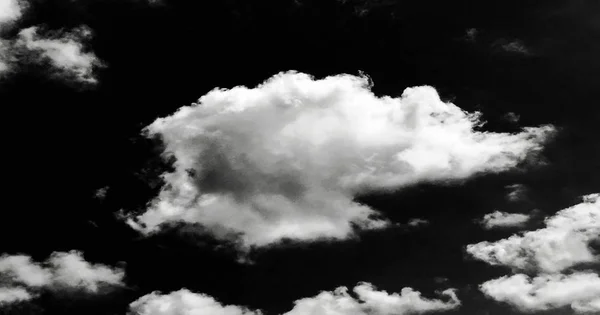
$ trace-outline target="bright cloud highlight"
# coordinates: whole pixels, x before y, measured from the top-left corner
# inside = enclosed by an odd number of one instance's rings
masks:
[[[355,195],[381,190],[392,190],[419,183],[465,179],[476,174],[501,172],[513,168],[539,150],[553,131],[551,126],[531,127],[514,134],[475,131],[481,123],[478,113],[468,113],[451,103],[443,102],[434,88],[426,86],[407,88],[400,98],[378,97],[371,92],[369,78],[350,75],[339,75],[317,80],[304,73],[287,72],[278,74],[255,88],[237,87],[230,89],[216,89],[201,97],[198,103],[183,107],[171,116],[158,119],[146,128],[147,136],[160,136],[165,146],[164,155],[176,158],[175,172],[164,174],[166,185],[145,213],[129,220],[131,225],[146,232],[157,231],[161,223],[179,221],[200,223],[220,239],[236,235],[244,246],[263,246],[287,239],[306,241],[322,238],[341,239],[351,237],[355,229],[375,229],[384,227],[389,223],[378,216],[375,210],[354,201]]]
[[[346,287],[340,287],[333,291],[324,291],[313,297],[304,298],[296,301],[293,309],[281,315],[320,315],[324,314],[333,315],[399,315],[451,310],[458,307],[460,303],[453,290],[446,290],[441,294],[447,296],[446,300],[431,299],[423,298],[420,293],[409,288],[404,288],[400,294],[378,291],[371,284],[363,283],[353,288],[357,298],[350,296]],[[163,295],[156,292],[142,297],[130,304],[131,314],[140,315],[208,314],[221,315],[261,315],[262,311],[250,310],[244,307],[232,305],[223,305],[210,296],[194,293],[183,289],[178,291]]]
[[[598,260],[598,256],[593,253],[589,245],[592,240],[600,237],[600,194],[594,194],[585,197],[583,202],[572,207],[560,211],[545,220],[546,227],[541,229],[511,236],[496,242],[483,242],[467,246],[467,251],[474,257],[493,265],[502,265],[517,269],[533,269],[545,272],[559,272],[576,264],[593,262]]]

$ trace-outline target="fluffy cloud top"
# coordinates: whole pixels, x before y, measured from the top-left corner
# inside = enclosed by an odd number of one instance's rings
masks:
[[[583,198],[583,202],[558,212],[553,216],[546,219],[546,228],[528,232],[495,242],[484,242],[468,246],[467,251],[475,257],[493,265],[503,265],[511,267],[515,270],[524,269],[538,272],[538,275],[532,278],[520,273],[488,281],[480,285],[480,290],[489,297],[499,301],[508,303],[523,311],[540,311],[570,306],[576,312],[597,314],[600,310],[600,278],[598,274],[590,271],[566,273],[569,267],[582,263],[598,261],[599,256],[595,256],[588,244],[593,240],[600,238],[600,194],[591,194]]]
[[[511,213],[497,211],[484,215],[480,223],[487,229],[499,228],[514,227],[518,227],[522,226],[530,220],[530,216],[525,214]]]
[[[508,277],[504,277],[486,282],[480,286],[482,292],[495,300],[508,303],[523,311],[538,311],[570,306],[574,310],[581,313],[596,313],[600,312],[600,278],[596,273],[583,272],[566,275],[544,275],[531,278],[522,274],[518,274]]]
[[[322,292],[316,296],[297,300],[293,309],[282,315],[320,315],[324,314],[333,315],[390,315],[417,314],[426,312],[450,310],[459,306],[460,302],[452,290],[446,290],[442,294],[450,297],[448,301],[433,299],[428,299],[421,297],[420,293],[408,288],[403,289],[401,294],[390,294],[384,291],[377,291],[369,284],[363,283],[354,288],[357,298],[350,296],[344,286],[332,291]],[[131,314],[144,315],[180,315],[195,314],[200,315],[204,314],[225,315],[261,315],[261,311],[254,311],[238,306],[224,306],[210,296],[193,293],[184,289],[165,295],[154,293],[142,297],[130,304]]]
[[[94,69],[102,65],[98,58],[92,53],[84,51],[84,43],[91,35],[90,29],[84,26],[68,31],[63,31],[51,36],[39,33],[39,28],[35,26],[20,30],[16,38],[4,38],[2,32],[7,25],[17,22],[21,17],[27,6],[27,2],[16,0],[0,0],[0,74],[18,70],[18,59],[24,56],[23,62],[44,62],[48,61],[54,74],[86,83],[96,83],[94,76]]]
[[[585,197],[582,203],[560,211],[545,220],[546,228],[528,232],[495,242],[483,242],[467,246],[467,251],[476,258],[493,265],[503,265],[518,269],[528,269],[532,268],[545,272],[558,272],[580,263],[593,262],[598,260],[598,256],[593,253],[589,245],[592,240],[600,237],[600,194],[593,194]]]
[[[314,297],[301,299],[295,302],[295,307],[283,315],[316,315],[320,314],[343,315],[364,315],[368,314],[377,315],[391,315],[418,314],[428,312],[449,310],[458,307],[460,303],[453,290],[446,290],[441,293],[449,297],[449,301],[423,298],[420,293],[410,288],[404,288],[400,294],[394,293],[390,294],[384,291],[375,290],[370,284],[364,283],[354,287],[354,292],[358,298],[356,299],[350,296],[345,287],[341,287],[332,292],[322,292],[318,295]]]
[[[175,157],[175,171],[164,175],[165,187],[146,212],[129,222],[144,231],[155,231],[163,222],[182,221],[200,223],[218,237],[237,235],[245,246],[263,246],[283,239],[310,240],[321,238],[343,239],[351,236],[354,227],[366,229],[384,227],[388,222],[377,217],[373,209],[353,201],[355,195],[375,190],[388,190],[418,183],[464,179],[478,173],[504,171],[515,166],[541,147],[553,128],[549,126],[529,128],[515,134],[475,131],[481,123],[478,113],[468,113],[451,103],[442,102],[434,88],[425,86],[406,89],[400,98],[378,97],[371,92],[368,78],[349,75],[339,75],[316,80],[307,74],[289,72],[278,74],[255,88],[237,87],[230,89],[216,89],[201,97],[198,103],[183,107],[171,116],[158,119],[145,129],[149,136],[160,135],[165,145],[165,155]]]
[[[80,252],[74,251],[53,253],[45,263],[34,262],[29,256],[21,255],[6,255],[0,256],[0,276],[8,286],[0,290],[0,298],[4,301],[15,301],[28,299],[33,296],[29,291],[40,289],[60,290],[69,289],[81,290],[90,293],[98,293],[101,287],[108,287],[121,285],[124,274],[122,270],[99,264],[92,264],[84,260]]]
[[[260,312],[252,311],[240,306],[230,305],[223,305],[213,298],[208,295],[193,293],[185,289],[183,289],[166,295],[162,295],[155,292],[144,296],[131,303],[130,307],[132,314],[143,315],[189,315],[193,314],[230,315],[257,315],[261,314]]]
[[[22,14],[22,6],[19,0],[0,0],[0,30],[1,32],[2,25],[8,23],[12,22],[20,18]]]

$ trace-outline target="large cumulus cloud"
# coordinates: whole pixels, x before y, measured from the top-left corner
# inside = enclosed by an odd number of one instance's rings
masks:
[[[340,287],[333,291],[324,291],[313,297],[309,297],[297,300],[294,307],[282,315],[320,315],[324,314],[335,315],[392,315],[417,314],[429,312],[450,310],[459,307],[460,303],[453,290],[447,290],[441,293],[446,296],[446,300],[423,298],[420,293],[410,288],[404,288],[400,294],[380,291],[365,282],[354,287],[356,298],[350,295],[346,287]],[[166,315],[185,314],[240,315],[258,315],[263,314],[258,310],[250,310],[244,307],[233,305],[223,305],[213,298],[207,295],[194,293],[184,289],[168,294],[153,293],[146,295],[130,304],[131,315]]]
[[[376,211],[352,200],[359,194],[377,190],[391,190],[418,183],[465,179],[479,173],[504,171],[514,167],[540,148],[553,129],[549,126],[525,128],[522,132],[513,134],[475,131],[481,123],[479,113],[468,113],[451,103],[443,102],[434,88],[427,86],[407,88],[401,97],[377,97],[371,92],[369,78],[350,75],[337,75],[318,80],[304,73],[288,72],[278,74],[255,88],[239,87],[228,89],[216,89],[201,97],[197,103],[181,108],[171,116],[158,119],[146,128],[148,136],[160,136],[165,146],[165,156],[175,157],[175,172],[164,174],[166,186],[144,213],[130,220],[131,224],[142,230],[154,231],[164,222],[182,221],[200,223],[218,237],[237,235],[245,246],[262,246],[285,239],[310,240],[321,238],[343,239],[351,236],[355,228],[371,229],[387,226],[387,221],[377,216]]]

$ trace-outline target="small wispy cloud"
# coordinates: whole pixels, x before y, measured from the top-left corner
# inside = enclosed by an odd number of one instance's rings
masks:
[[[93,52],[86,51],[85,44],[92,35],[91,30],[85,25],[69,30],[62,30],[54,33],[43,32],[39,26],[33,26],[20,30],[14,38],[2,31],[17,27],[19,20],[30,4],[23,0],[0,0],[0,74],[8,74],[18,71],[19,63],[29,63],[48,64],[50,75],[87,84],[93,84],[97,82],[94,71],[103,65]]]
[[[410,219],[407,224],[412,227],[416,227],[429,225],[430,222],[427,220],[419,218],[412,218],[414,219]]]
[[[101,288],[119,287],[123,285],[124,270],[100,264],[94,264],[86,261],[83,257],[81,252],[75,251],[68,252],[55,252],[45,262],[36,262],[28,255],[0,255],[0,277],[3,285],[0,289],[0,303],[10,303],[32,299],[42,290],[60,291],[67,290],[76,290],[92,294],[100,293]]]
[[[484,228],[489,229],[499,228],[520,227],[524,226],[530,219],[531,217],[530,215],[517,213],[510,213],[498,211],[493,212],[485,215],[479,222]]]
[[[477,38],[479,31],[475,28],[470,28],[466,30],[465,35],[465,40],[469,41],[470,42],[475,42]]]
[[[498,39],[492,46],[496,47],[502,51],[507,53],[520,55],[527,56],[533,55],[531,50],[522,40],[516,39],[511,40],[503,39]]]
[[[524,185],[516,183],[516,184],[509,185],[504,188],[508,190],[506,197],[507,201],[515,202],[524,200],[526,197],[527,191],[527,187]]]

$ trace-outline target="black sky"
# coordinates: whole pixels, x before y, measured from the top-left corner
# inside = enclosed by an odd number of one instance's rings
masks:
[[[441,287],[456,287],[464,306],[447,314],[485,315],[520,314],[506,305],[493,302],[477,291],[477,284],[507,274],[507,268],[491,266],[468,257],[463,248],[468,244],[507,237],[515,231],[486,231],[472,221],[495,209],[521,213],[536,209],[546,216],[579,202],[580,197],[600,190],[600,0],[514,0],[492,1],[312,0],[208,1],[168,0],[152,5],[140,0],[35,0],[22,22],[23,26],[43,24],[49,29],[71,28],[81,24],[88,25],[94,34],[89,47],[106,65],[97,72],[98,84],[89,88],[47,76],[44,66],[24,66],[19,72],[0,80],[0,100],[4,114],[5,197],[0,224],[0,253],[27,253],[41,260],[53,251],[83,250],[88,260],[110,264],[125,263],[127,288],[109,296],[67,303],[56,297],[44,297],[31,304],[0,310],[4,314],[125,314],[129,302],[156,289],[167,293],[184,287],[216,297],[225,303],[244,305],[273,314],[289,311],[294,300],[343,285],[352,286],[363,280],[393,293],[408,285],[429,295]],[[377,95],[399,96],[407,86],[433,85],[442,97],[469,111],[482,111],[486,131],[515,131],[524,126],[552,124],[560,130],[542,153],[543,165],[525,166],[502,174],[482,175],[459,183],[419,185],[395,192],[362,196],[360,200],[400,224],[417,217],[431,222],[422,228],[395,227],[382,231],[361,232],[356,240],[284,245],[251,253],[253,264],[239,263],[235,250],[198,233],[200,227],[175,227],[155,236],[144,238],[118,219],[118,212],[132,213],[143,210],[160,189],[159,175],[171,166],[160,159],[160,143],[141,136],[142,127],[191,103],[215,87],[254,86],[277,73],[288,69],[308,73],[318,78],[341,73],[370,75]],[[527,200],[515,204],[506,200],[507,186],[517,183],[527,187]],[[539,314],[571,314],[569,308]],[[95,197],[97,190],[107,186],[105,197]],[[522,51],[507,48],[509,43],[520,43]],[[519,116],[518,123],[505,118],[511,112]],[[535,219],[528,228],[538,227],[541,221]]]

